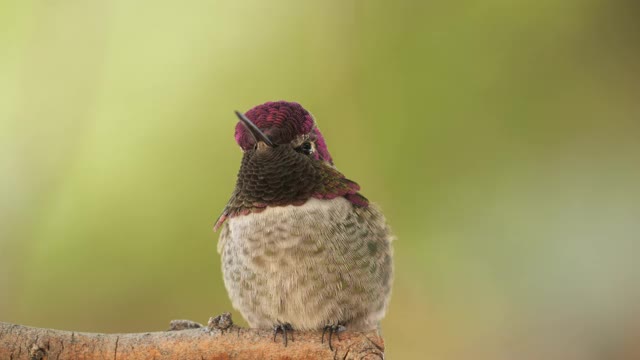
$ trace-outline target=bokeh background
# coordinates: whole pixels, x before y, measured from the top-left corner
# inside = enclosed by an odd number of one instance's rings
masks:
[[[232,308],[222,283],[213,224],[232,191],[241,155],[233,139],[234,109],[244,110],[268,100],[298,101],[315,115],[339,169],[362,185],[363,193],[382,207],[399,240],[395,241],[396,277],[392,302],[383,326],[389,357],[400,359],[640,359],[640,91],[640,4],[635,0],[333,1],[62,1],[0,0],[0,321],[90,332],[124,332],[164,330],[172,318],[202,320]]]

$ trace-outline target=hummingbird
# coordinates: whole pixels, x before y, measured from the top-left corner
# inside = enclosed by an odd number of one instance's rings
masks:
[[[359,184],[345,177],[334,165],[325,141],[312,115],[296,102],[276,101],[255,106],[244,114],[236,111],[239,121],[235,127],[235,139],[243,153],[235,188],[213,230],[221,229],[217,249],[220,255],[225,286],[234,308],[239,311],[251,327],[273,329],[274,342],[278,333],[282,333],[284,346],[292,330],[322,330],[322,343],[327,331],[329,346],[333,351],[331,336],[347,329],[361,331],[378,329],[389,302],[393,277],[392,242],[393,236],[381,211],[359,192]]]

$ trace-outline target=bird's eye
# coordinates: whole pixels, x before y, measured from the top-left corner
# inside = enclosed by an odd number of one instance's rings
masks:
[[[298,147],[295,149],[302,153],[308,155],[312,154],[313,152],[313,147],[311,143],[312,142],[306,141],[303,143]]]

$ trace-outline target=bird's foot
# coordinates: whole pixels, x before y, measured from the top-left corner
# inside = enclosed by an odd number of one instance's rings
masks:
[[[346,328],[346,327],[339,323],[335,324],[329,324],[324,326],[322,336],[321,342],[324,343],[325,332],[326,334],[328,331],[328,342],[330,350],[332,351],[334,350],[332,344],[332,335],[335,334],[339,341],[340,340],[339,335],[339,333],[347,329]]]
[[[276,341],[277,334],[280,332],[284,333],[283,334],[283,342],[285,347],[287,346],[288,340],[288,332],[292,333],[291,334],[291,341],[294,341],[293,336],[293,330],[292,326],[288,323],[279,323],[273,326],[274,342]]]

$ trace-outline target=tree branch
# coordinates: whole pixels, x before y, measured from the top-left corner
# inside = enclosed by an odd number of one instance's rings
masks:
[[[384,341],[375,331],[365,333],[346,331],[339,334],[339,340],[335,334],[332,341],[334,351],[330,350],[326,340],[321,344],[322,331],[295,331],[293,342],[290,337],[286,348],[283,344],[280,333],[277,341],[273,342],[273,331],[241,328],[234,325],[223,331],[216,329],[210,331],[206,328],[159,332],[115,334],[83,333],[30,327],[0,322],[0,359],[15,360],[71,359],[92,360],[96,359],[123,360],[156,359],[196,359],[200,360],[211,359],[382,359],[384,355]]]

